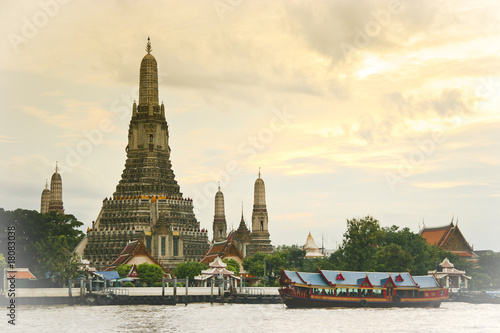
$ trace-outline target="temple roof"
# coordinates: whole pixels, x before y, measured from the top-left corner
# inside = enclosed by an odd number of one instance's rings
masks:
[[[420,235],[425,239],[427,243],[431,245],[435,245],[439,247],[457,254],[464,257],[475,257],[472,247],[468,243],[458,227],[458,225],[454,225],[452,221],[449,225],[438,227],[431,228],[425,227],[420,231]]]
[[[223,268],[227,267],[227,264],[223,263],[221,258],[218,255],[209,265],[209,267],[214,268]]]
[[[8,276],[14,276],[16,280],[17,279],[36,279],[36,278],[29,270],[29,268],[17,268],[15,269],[9,269],[7,270]]]
[[[323,257],[324,255],[319,250],[319,249],[315,243],[313,238],[310,232],[307,238],[306,243],[303,247],[303,248],[306,252],[306,253],[305,257],[309,258],[316,257]]]
[[[223,258],[230,254],[242,258],[241,254],[233,243],[234,232],[231,232],[226,240],[221,241],[217,242],[213,242],[204,257],[201,261],[203,263],[209,264],[213,261],[218,257]]]
[[[142,239],[138,239],[138,240],[128,243],[123,250],[120,255],[105,271],[111,271],[117,269],[115,268],[122,264],[127,264],[133,257],[138,256],[146,256],[150,261],[159,266],[162,267],[160,263],[153,258],[147,249]]]

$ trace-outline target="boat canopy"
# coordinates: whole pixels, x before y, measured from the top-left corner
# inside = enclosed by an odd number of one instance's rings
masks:
[[[433,276],[417,276],[413,277],[409,272],[394,273],[376,272],[363,272],[341,271],[320,270],[316,273],[309,273],[283,270],[280,280],[283,284],[293,284],[323,287],[333,286],[338,287],[380,288],[384,288],[390,286],[396,288],[442,288]]]

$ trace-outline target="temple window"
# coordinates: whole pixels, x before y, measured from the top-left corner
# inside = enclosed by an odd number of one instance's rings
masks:
[[[175,237],[173,240],[173,254],[174,256],[178,256],[179,254],[179,238]]]
[[[260,223],[260,231],[264,231],[264,227],[263,220],[261,220]]]

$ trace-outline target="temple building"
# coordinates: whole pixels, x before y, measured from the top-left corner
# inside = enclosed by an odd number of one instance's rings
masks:
[[[158,74],[157,61],[151,53],[151,44],[148,37],[147,52],[140,64],[139,97],[138,105],[134,100],[128,135],[128,144],[125,149],[127,157],[121,178],[112,197],[104,199],[102,208],[96,220],[88,231],[86,237],[77,247],[75,251],[90,261],[90,265],[99,270],[104,270],[116,260],[130,241],[142,240],[152,257],[168,271],[178,263],[190,260],[201,261],[209,246],[206,230],[200,230],[200,224],[193,213],[193,200],[183,197],[173,171],[170,159],[169,134],[164,105],[159,103],[158,90]]]
[[[465,271],[457,270],[454,266],[449,260],[448,258],[445,258],[442,263],[440,263],[437,270],[427,272],[430,275],[434,275],[441,285],[447,288],[451,288],[455,293],[461,289],[468,289],[468,281],[472,278],[465,275]]]
[[[273,250],[268,229],[268,216],[265,198],[265,187],[259,169],[259,174],[254,187],[254,204],[252,214],[252,230],[250,231],[245,222],[242,209],[241,221],[237,230],[233,230],[226,236],[227,230],[227,226],[224,209],[224,198],[219,186],[218,191],[215,196],[215,212],[213,224],[214,236],[209,249],[202,260],[202,262],[209,263],[217,257],[224,259],[234,259],[241,264],[243,258],[253,255],[258,252],[267,253],[272,253]]]
[[[40,213],[42,214],[47,213],[51,211],[55,211],[58,213],[64,214],[64,210],[62,196],[62,180],[61,176],[58,172],[58,166],[56,162],[55,171],[51,178],[50,187],[49,191],[49,186],[47,180],[46,183],[45,188],[42,192],[41,199],[41,206]]]
[[[324,257],[324,254],[321,253],[319,249],[316,245],[314,240],[310,232],[306,240],[306,244],[305,244],[302,249],[306,251],[305,258],[311,258]]]
[[[445,226],[429,228],[424,226],[419,233],[426,241],[429,245],[435,245],[454,254],[457,254],[470,260],[477,260],[477,255],[474,253],[472,248],[467,241],[458,227],[458,223],[454,224],[452,219],[450,224]]]

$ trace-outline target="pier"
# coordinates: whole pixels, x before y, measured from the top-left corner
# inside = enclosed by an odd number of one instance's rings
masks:
[[[53,305],[57,304],[80,305],[135,305],[139,304],[156,305],[170,305],[206,302],[211,303],[268,304],[281,303],[278,287],[268,287],[264,288],[254,287],[237,288],[229,291],[210,287],[132,287],[128,288],[122,287],[111,287],[92,290],[88,287],[74,287],[68,288],[17,288],[15,300],[17,305]],[[4,295],[0,295],[0,305],[6,305],[9,299]]]

